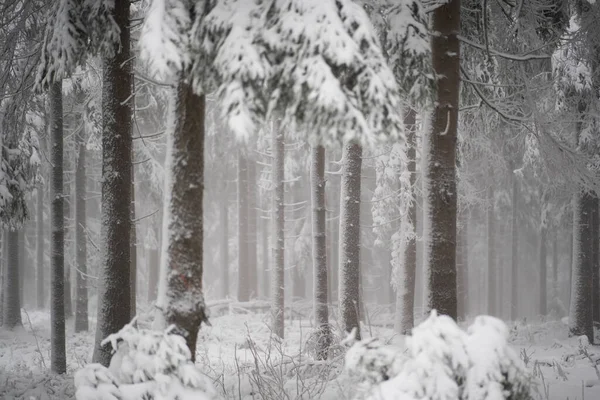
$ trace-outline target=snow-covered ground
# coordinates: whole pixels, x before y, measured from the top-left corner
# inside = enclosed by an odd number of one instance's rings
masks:
[[[223,315],[211,317],[212,326],[203,326],[198,343],[197,360],[222,397],[230,399],[342,399],[351,398],[359,392],[357,385],[343,370],[343,346],[339,346],[332,356],[332,362],[315,362],[311,356],[310,334],[313,328],[309,320],[291,312],[292,318],[286,320],[286,339],[282,342],[273,338],[267,324],[269,314],[248,312],[240,308],[232,308]],[[48,373],[50,362],[50,324],[48,312],[29,311],[23,314],[24,327],[16,332],[0,331],[0,399],[74,399],[73,374],[90,360],[94,333],[73,334],[71,320],[68,326],[67,350],[68,370],[67,376],[58,376]],[[583,350],[578,338],[568,338],[566,325],[560,321],[512,325],[511,341],[534,376],[536,384],[535,395],[538,399],[567,400],[600,399],[600,366],[594,366],[600,359],[600,346],[590,346]],[[377,336],[385,342],[402,346],[404,341],[389,328],[383,327],[383,321],[393,321],[392,316],[372,310],[372,324],[364,326],[363,337]],[[142,314],[138,324],[142,327],[149,325],[149,314]]]

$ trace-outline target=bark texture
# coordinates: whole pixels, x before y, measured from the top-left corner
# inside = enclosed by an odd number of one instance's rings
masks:
[[[61,374],[66,372],[65,313],[65,290],[64,249],[64,222],[63,163],[63,115],[62,80],[51,85],[49,94],[50,98],[50,106],[51,166],[51,229],[52,235],[50,244],[51,270],[51,368],[53,372]]]
[[[136,303],[137,295],[137,226],[136,219],[135,174],[135,169],[132,162],[131,169],[131,202],[130,211],[131,215],[130,250],[130,276],[129,280],[130,284],[130,319],[134,318],[137,312],[137,301]],[[132,147],[132,161],[133,159],[133,145]]]
[[[312,206],[313,210],[312,217],[313,250],[314,288],[314,307],[315,323],[317,331],[317,345],[316,354],[318,360],[327,360],[329,348],[331,344],[331,335],[329,323],[328,308],[328,295],[326,229],[325,186],[325,150],[323,146],[317,146],[312,148],[311,161],[311,182]]]
[[[88,303],[87,272],[87,236],[86,232],[87,228],[86,215],[86,161],[85,136],[81,135],[78,139],[77,147],[78,151],[75,178],[75,235],[76,257],[76,301],[75,324],[75,332],[88,331]]]
[[[456,319],[457,315],[456,272],[456,228],[457,210],[456,177],[456,156],[457,124],[459,100],[459,62],[460,48],[457,35],[460,31],[460,0],[450,0],[434,10],[432,20],[432,32],[440,33],[431,37],[433,71],[438,78],[436,99],[432,122],[432,128],[428,143],[426,191],[428,199],[430,237],[427,250],[428,282],[428,307]]]
[[[238,189],[238,286],[237,293],[238,301],[245,302],[250,299],[249,272],[248,249],[248,161],[246,156],[241,149],[238,154],[238,175],[237,179]]]
[[[599,248],[600,242],[599,229],[600,227],[598,203],[598,198],[594,193],[593,196],[594,205],[592,207],[591,223],[592,237],[592,279],[593,291],[592,298],[593,320],[595,322],[600,322],[600,276],[599,263],[600,259]]]
[[[130,321],[130,242],[131,224],[130,215],[131,193],[131,158],[132,140],[131,136],[132,104],[132,62],[130,51],[130,0],[116,0],[111,14],[120,30],[120,44],[119,49],[114,56],[103,60],[102,106],[103,110],[102,123],[103,127],[102,140],[102,221],[101,234],[103,246],[98,301],[97,323],[93,361],[108,367],[111,357],[111,349],[109,344],[101,347],[101,341],[109,335],[118,331]]]
[[[275,127],[272,132],[272,150],[273,164],[272,171],[273,187],[272,244],[272,251],[273,259],[271,273],[271,315],[272,323],[271,328],[273,333],[279,337],[284,339],[284,258],[285,244],[284,229],[285,225],[284,214],[284,134],[279,124],[275,124]]]
[[[359,310],[360,292],[360,210],[362,149],[359,144],[351,142],[344,145],[343,156],[343,169],[341,185],[340,206],[340,231],[339,270],[339,287],[338,294],[340,325],[343,332],[350,332],[356,328],[356,338],[360,340]]]

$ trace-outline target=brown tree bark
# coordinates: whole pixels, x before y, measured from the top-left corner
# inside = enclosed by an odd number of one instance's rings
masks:
[[[437,33],[431,39],[433,71],[437,77],[437,91],[431,131],[428,141],[426,192],[428,196],[429,221],[432,237],[428,238],[427,265],[429,269],[428,285],[429,289],[429,308],[437,310],[439,314],[444,314],[456,319],[457,315],[456,272],[456,230],[457,208],[456,181],[456,155],[457,125],[459,102],[459,65],[460,48],[457,36],[460,30],[460,0],[450,0],[434,10],[432,20],[432,31]]]

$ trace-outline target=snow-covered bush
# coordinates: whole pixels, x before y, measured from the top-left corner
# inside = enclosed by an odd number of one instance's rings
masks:
[[[346,354],[346,367],[351,375],[360,378],[367,387],[365,399],[437,400],[527,400],[532,398],[530,392],[530,376],[518,355],[508,344],[508,329],[501,320],[486,316],[478,317],[466,332],[460,329],[450,317],[437,315],[434,310],[428,319],[413,329],[412,335],[406,338],[406,351],[383,345],[373,339],[356,343]]]
[[[75,374],[76,400],[209,400],[217,398],[216,392],[209,380],[191,360],[191,355],[183,337],[172,333],[172,327],[163,332],[136,328],[133,323],[126,326],[117,333],[109,336],[101,344],[110,343],[115,351],[108,369],[99,364],[89,364]]]

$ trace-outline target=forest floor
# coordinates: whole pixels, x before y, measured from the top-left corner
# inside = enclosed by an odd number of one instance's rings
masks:
[[[299,317],[286,320],[285,341],[274,340],[267,325],[268,313],[250,312],[242,306],[227,306],[222,314],[211,318],[211,326],[202,326],[198,344],[197,361],[225,399],[349,399],[357,394],[357,385],[343,372],[343,352],[340,347],[332,356],[332,361],[324,362],[314,361],[311,355],[313,347],[310,342],[311,325],[308,319],[299,318],[302,313],[288,313]],[[34,400],[74,399],[73,373],[90,361],[94,337],[92,324],[90,332],[74,334],[72,321],[68,321],[67,346],[68,373],[64,376],[50,375],[50,315],[44,311],[23,312],[24,327],[17,332],[0,330],[0,400],[21,399]],[[562,321],[512,324],[511,341],[535,377],[535,398],[545,400],[600,400],[600,373],[596,364],[600,358],[600,346],[590,346],[582,353],[577,338],[568,338],[567,327]],[[375,336],[388,343],[402,346],[403,337],[395,335],[391,327],[384,327],[384,321],[393,321],[393,317],[375,309],[370,311],[372,322],[364,327],[363,338]],[[140,327],[148,327],[150,317],[146,312],[138,321]]]

